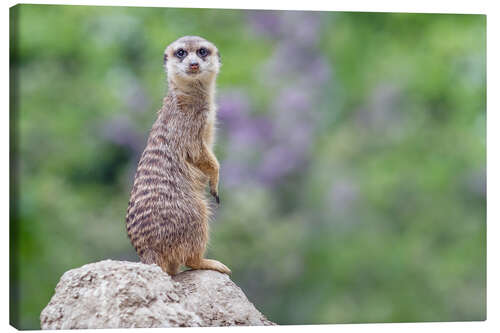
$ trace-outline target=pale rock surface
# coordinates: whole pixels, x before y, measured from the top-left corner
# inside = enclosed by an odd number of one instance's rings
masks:
[[[227,275],[208,270],[185,271],[172,278],[157,266],[121,261],[105,260],[65,272],[56,287],[55,294],[40,315],[42,329],[114,328],[133,328],[188,326],[271,325],[275,325],[265,318],[248,300],[240,288],[232,282]]]

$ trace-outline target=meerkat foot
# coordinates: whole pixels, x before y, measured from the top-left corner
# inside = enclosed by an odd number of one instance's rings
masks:
[[[151,249],[144,249],[141,253],[141,262],[148,264],[155,264],[159,266],[165,272],[170,275],[176,275],[179,271],[180,264],[173,262],[167,262],[162,255],[155,251]]]
[[[178,264],[176,269],[175,265],[171,266],[172,264],[165,262],[164,258],[156,251],[152,249],[146,248],[141,251],[140,258],[142,263],[149,264],[155,264],[159,266],[163,271],[171,275],[175,275],[177,272],[179,266]]]
[[[190,261],[186,263],[186,266],[190,267],[194,269],[198,269],[213,270],[229,275],[231,274],[231,270],[225,265],[217,260],[203,258],[195,261]]]

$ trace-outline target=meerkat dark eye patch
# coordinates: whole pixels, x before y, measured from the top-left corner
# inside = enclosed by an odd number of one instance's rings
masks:
[[[182,59],[186,56],[187,56],[187,52],[183,49],[179,49],[174,53],[177,58]]]
[[[201,56],[199,57],[204,58],[210,54],[210,51],[208,49],[201,47],[203,48],[198,49],[197,52],[198,56]]]

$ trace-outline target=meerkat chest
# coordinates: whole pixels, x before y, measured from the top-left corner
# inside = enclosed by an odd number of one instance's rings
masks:
[[[210,137],[210,130],[213,117],[209,116],[207,110],[203,111],[193,107],[190,109],[184,109],[183,112],[179,112],[168,124],[168,129],[170,133],[171,140],[170,144],[178,148],[175,148],[190,161],[195,162],[199,159],[204,145]]]
[[[187,128],[190,133],[189,135],[191,139],[197,142],[202,142],[207,144],[211,143],[213,135],[215,124],[216,119],[215,114],[215,109],[213,105],[206,105],[203,107],[194,107],[190,110],[188,119],[185,119],[185,124]]]

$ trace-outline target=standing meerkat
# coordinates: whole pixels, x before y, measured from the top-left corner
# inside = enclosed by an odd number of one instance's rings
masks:
[[[203,258],[208,240],[208,220],[211,214],[205,194],[207,182],[214,199],[219,203],[218,188],[219,164],[213,152],[215,117],[215,82],[220,66],[220,58],[218,50],[214,44],[200,37],[194,36],[185,36],[175,41],[165,49],[164,60],[168,81],[168,92],[158,113],[158,117],[150,132],[146,147],[138,164],[126,218],[127,233],[142,262],[148,264],[157,264],[168,274],[173,275],[177,273],[181,264],[196,269],[209,269],[229,274],[231,270],[219,261]]]

